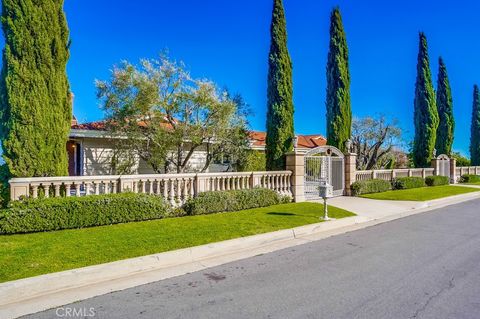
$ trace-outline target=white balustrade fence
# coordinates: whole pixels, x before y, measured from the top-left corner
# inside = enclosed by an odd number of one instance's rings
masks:
[[[434,168],[420,168],[418,169],[403,169],[381,170],[372,170],[356,171],[355,174],[356,174],[355,179],[357,181],[363,181],[373,179],[380,179],[388,181],[391,181],[396,178],[403,177],[421,177],[425,178],[425,177],[434,175]]]
[[[87,176],[15,178],[10,180],[11,200],[18,200],[22,197],[43,197],[82,196],[128,192],[151,194],[161,196],[173,205],[182,203],[202,192],[211,191],[239,190],[260,187],[276,191],[280,194],[292,196],[291,185],[291,171],[272,171],[270,172],[210,173],[188,174],[163,174],[137,175]]]
[[[480,175],[480,166],[471,166],[469,167],[456,167],[456,176],[459,180],[462,175]]]

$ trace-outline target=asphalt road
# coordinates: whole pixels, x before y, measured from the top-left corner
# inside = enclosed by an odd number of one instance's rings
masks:
[[[334,319],[347,318],[480,318],[480,199],[379,225],[315,242],[259,256],[194,273],[90,299],[61,308],[33,315],[27,318],[63,318],[67,309],[82,309],[87,312],[93,307],[96,318],[330,318]]]

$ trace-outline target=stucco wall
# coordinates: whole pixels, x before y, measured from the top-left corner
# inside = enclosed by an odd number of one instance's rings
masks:
[[[80,140],[82,147],[82,166],[81,170],[85,176],[100,175],[109,175],[116,174],[112,168],[112,157],[114,154],[114,150],[112,144],[108,139],[96,138],[84,138]],[[206,153],[202,149],[193,154],[189,162],[188,172],[199,172],[204,166],[206,158]],[[154,172],[148,164],[139,158],[135,158],[135,163],[130,174],[153,174]]]

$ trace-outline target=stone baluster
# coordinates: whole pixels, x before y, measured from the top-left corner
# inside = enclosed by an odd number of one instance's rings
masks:
[[[88,180],[85,184],[85,192],[86,196],[90,195],[91,185],[94,182],[88,182]]]
[[[280,178],[280,190],[281,194],[286,194],[286,186],[285,188],[286,181],[285,179],[286,175],[281,175]]]
[[[47,185],[43,185],[44,195],[45,198],[49,198],[50,196],[50,184],[45,184]]]
[[[165,178],[162,182],[163,190],[163,197],[166,202],[168,199],[168,188],[167,181]]]
[[[54,197],[60,197],[60,192],[61,182],[60,184],[56,183],[54,185]]]
[[[175,194],[174,179],[169,179],[170,192],[169,193],[169,199],[172,206],[176,204],[175,199]]]
[[[31,185],[32,191],[32,196],[34,199],[38,197],[38,185],[34,184]]]
[[[226,191],[230,190],[230,178],[225,176],[224,178],[225,186],[225,190],[228,190]]]
[[[194,184],[195,186],[194,180],[192,177],[190,180],[190,196],[188,197],[193,198],[195,195],[195,189]]]
[[[68,181],[65,185],[66,197],[70,197],[71,195],[71,185]]]
[[[182,182],[183,184],[183,202],[187,202],[186,201],[188,198],[189,193],[188,184],[188,179],[186,178],[184,178]]]

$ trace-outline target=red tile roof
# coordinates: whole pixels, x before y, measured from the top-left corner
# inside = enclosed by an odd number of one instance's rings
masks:
[[[300,148],[314,148],[319,146],[323,146],[327,144],[326,138],[321,135],[297,135],[298,140],[296,145]],[[261,147],[265,147],[266,143],[266,133],[257,131],[251,131],[249,136],[252,141],[252,146]]]
[[[327,141],[325,137],[317,134],[318,135],[297,135],[298,140],[297,144],[299,148],[313,148],[326,145]],[[88,123],[77,124],[72,123],[71,129],[85,130],[100,131],[107,131],[106,122],[102,120]],[[266,133],[258,131],[249,131],[249,137],[253,147],[265,147],[266,143]]]
[[[97,121],[95,122],[86,123],[78,124],[78,123],[71,125],[71,129],[86,130],[105,131],[106,129],[106,122],[104,121]]]

